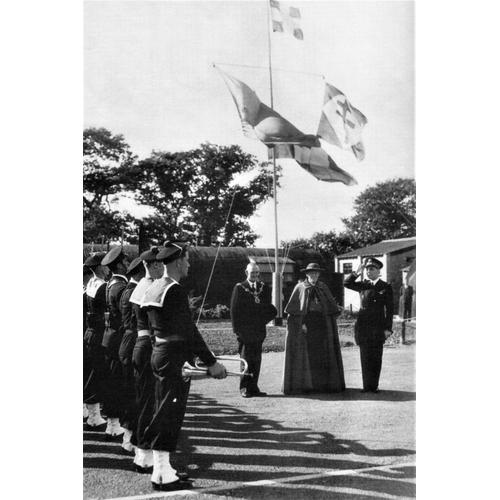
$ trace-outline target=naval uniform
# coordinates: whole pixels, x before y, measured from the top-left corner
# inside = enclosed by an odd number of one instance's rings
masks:
[[[84,361],[86,365],[85,371],[84,390],[84,403],[91,405],[103,402],[104,396],[104,387],[103,386],[107,373],[102,342],[105,326],[106,296],[106,282],[100,278],[94,276],[88,281],[85,292],[86,328],[84,336]]]
[[[360,348],[360,353],[363,383],[363,390],[368,391],[377,391],[382,363],[383,348],[386,330],[392,331],[393,307],[393,293],[391,285],[378,278],[374,283],[369,280],[355,281],[358,277],[357,273],[352,273],[344,279],[344,287],[359,292],[361,301],[361,305],[355,327],[355,340]]]
[[[123,334],[122,316],[120,306],[120,299],[127,285],[127,281],[126,277],[118,274],[113,274],[106,288],[106,302],[108,314],[107,326],[103,336],[103,340],[102,344],[105,350],[106,363],[108,370],[108,374],[105,385],[105,394],[104,411],[109,418],[121,418],[123,410],[123,392],[122,369],[119,357],[119,349]]]
[[[138,282],[131,278],[124,289],[120,299],[120,307],[122,319],[123,335],[119,348],[118,354],[122,369],[123,397],[123,411],[120,420],[121,426],[131,431],[135,431],[136,421],[136,412],[135,393],[134,372],[132,360],[134,347],[137,337],[137,326],[136,319],[133,313],[133,305],[129,300]]]
[[[217,361],[206,344],[193,321],[186,291],[178,282],[167,276],[155,281],[145,294],[143,304],[147,309],[148,318],[156,339],[151,358],[151,364],[156,381],[155,394],[155,410],[152,420],[145,433],[153,450],[171,452],[175,450],[185,413],[190,384],[190,378],[182,376],[182,368],[186,361],[192,363],[194,356],[198,356],[207,366],[212,366]]]
[[[154,413],[155,401],[155,379],[151,365],[151,357],[153,349],[153,339],[150,327],[146,308],[140,308],[145,291],[153,284],[153,279],[149,277],[142,278],[131,296],[130,301],[135,319],[138,334],[133,351],[132,361],[134,373],[136,410],[137,414],[135,432],[133,433],[131,441],[133,445],[146,450],[151,448],[151,444],[145,435],[145,431],[151,422]]]
[[[257,394],[261,392],[258,385],[262,356],[262,347],[266,334],[266,324],[277,315],[277,311],[271,303],[271,291],[265,283],[257,281],[253,284],[247,280],[235,285],[232,295],[230,308],[233,330],[237,337],[240,357],[248,363],[248,372],[253,376],[242,376],[240,382],[240,392],[251,394]]]

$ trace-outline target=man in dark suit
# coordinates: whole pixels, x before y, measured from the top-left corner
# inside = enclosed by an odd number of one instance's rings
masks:
[[[384,266],[377,258],[369,258],[358,267],[357,271],[346,277],[343,286],[360,293],[361,305],[355,327],[355,341],[359,345],[361,362],[363,385],[363,392],[378,392],[378,386],[382,362],[383,346],[386,340],[392,333],[393,303],[393,293],[391,285],[380,279],[380,269]],[[356,281],[362,274],[364,269],[366,269],[367,280]]]
[[[237,337],[240,357],[247,362],[250,375],[241,377],[240,386],[240,392],[243,397],[266,396],[267,394],[259,389],[258,384],[262,354],[262,345],[266,335],[266,324],[276,316],[277,310],[271,303],[271,292],[268,286],[259,280],[259,269],[256,263],[250,262],[247,266],[246,271],[247,279],[235,285],[232,295],[230,308],[233,330]]]

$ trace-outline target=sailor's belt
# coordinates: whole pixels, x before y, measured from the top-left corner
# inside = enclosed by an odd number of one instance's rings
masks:
[[[148,336],[152,335],[151,334],[150,330],[143,329],[145,330],[139,330],[137,333],[138,337]]]
[[[184,341],[188,340],[184,336],[180,335],[168,335],[170,336],[164,338],[156,336],[155,335],[155,340],[156,344],[160,344],[167,343],[173,341]]]

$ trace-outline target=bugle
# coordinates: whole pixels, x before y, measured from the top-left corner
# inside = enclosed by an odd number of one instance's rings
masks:
[[[207,366],[202,362],[198,358],[195,362],[194,366],[187,362],[186,361],[184,365],[182,371],[182,375],[186,377],[197,378],[195,379],[209,377],[208,370]],[[215,356],[217,361],[224,361],[239,362],[242,369],[239,372],[226,370],[227,376],[237,376],[241,377],[246,376],[251,376],[253,375],[248,373],[248,366],[247,362],[243,359],[238,357],[224,356]]]

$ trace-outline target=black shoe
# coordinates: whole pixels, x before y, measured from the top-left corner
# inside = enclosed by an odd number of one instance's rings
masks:
[[[255,396],[258,397],[264,397],[268,395],[266,392],[262,391],[258,390],[260,391],[258,391],[252,394]]]
[[[137,473],[144,474],[148,474],[152,472],[153,466],[145,467],[140,466],[136,464],[134,464],[135,470]]]
[[[153,482],[151,483],[154,490],[159,491],[175,491],[179,490],[190,489],[193,487],[192,482],[179,479],[169,483],[161,484]]]
[[[182,472],[176,472],[177,477],[182,481],[190,481],[190,479],[188,473]]]

